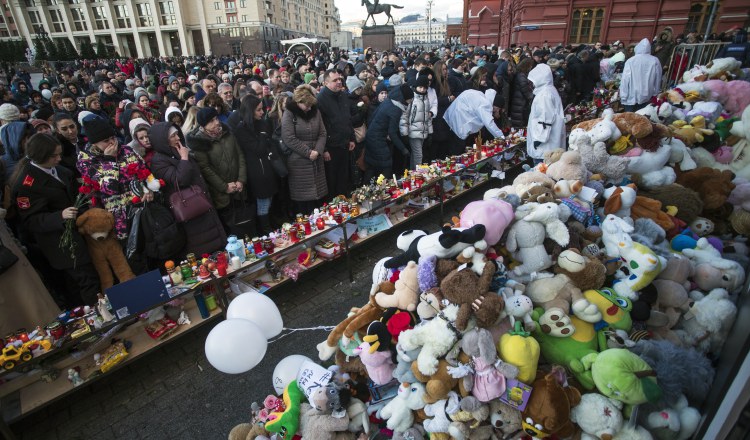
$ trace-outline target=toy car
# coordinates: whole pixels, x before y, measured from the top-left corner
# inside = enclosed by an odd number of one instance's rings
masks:
[[[16,367],[17,363],[30,361],[33,357],[32,353],[25,344],[20,347],[16,347],[14,344],[10,344],[2,349],[2,355],[0,355],[0,365],[6,370],[11,370]]]

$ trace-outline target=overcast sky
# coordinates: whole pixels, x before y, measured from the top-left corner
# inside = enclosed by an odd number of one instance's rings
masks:
[[[364,20],[367,15],[365,7],[361,5],[361,0],[335,0],[335,4],[339,9],[342,22]],[[426,14],[427,0],[380,0],[381,4],[386,3],[396,4],[404,7],[404,9],[398,9],[392,8],[391,15],[397,20],[406,15],[417,13]],[[432,8],[432,16],[444,19],[447,13],[450,17],[461,17],[463,13],[463,2],[459,0],[434,0]],[[376,19],[378,24],[384,24],[387,18],[384,14],[380,14]]]

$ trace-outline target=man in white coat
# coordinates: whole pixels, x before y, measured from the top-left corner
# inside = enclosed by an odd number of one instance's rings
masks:
[[[633,112],[642,108],[650,102],[651,98],[657,95],[661,90],[662,68],[659,59],[651,54],[651,45],[649,40],[644,37],[636,46],[634,50],[635,55],[626,61],[624,65],[619,92],[620,92],[620,99],[626,111]]]
[[[564,115],[561,99],[558,92],[553,83],[553,76],[550,67],[546,64],[539,64],[528,73],[528,80],[534,84],[534,98],[532,102],[528,124],[527,145],[527,154],[537,163],[541,162],[545,152],[558,148],[565,148],[566,144]]]
[[[499,106],[495,105],[496,93],[495,89],[489,89],[483,93],[479,91],[471,89],[467,89],[455,98],[444,114],[444,118],[452,131],[459,139],[464,140],[470,135],[479,132],[483,126],[496,138],[504,139],[504,134],[497,126],[494,120],[494,116],[499,116]]]

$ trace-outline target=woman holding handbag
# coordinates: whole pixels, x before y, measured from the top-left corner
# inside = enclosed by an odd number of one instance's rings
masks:
[[[200,166],[191,155],[180,129],[177,125],[167,122],[161,122],[153,125],[149,131],[150,144],[155,151],[153,158],[151,170],[155,177],[164,180],[166,187],[161,190],[168,199],[176,221],[181,222],[184,228],[186,239],[185,249],[177,255],[192,253],[199,255],[223,249],[226,243],[226,234],[208,194],[208,187],[200,172]]]
[[[287,102],[287,111],[283,113],[282,124],[282,141],[293,151],[286,162],[289,172],[289,184],[291,197],[296,211],[305,214],[311,214],[313,210],[321,205],[321,201],[327,194],[327,184],[324,163],[322,158],[326,141],[326,130],[321,116],[316,106],[317,100],[311,87],[307,85],[301,85],[294,91],[293,98]]]
[[[210,107],[206,107],[198,111],[197,118],[199,126],[187,135],[187,143],[200,167],[202,176],[208,185],[209,192],[222,222],[227,233],[241,237],[246,235],[251,237],[255,236],[254,219],[254,213],[247,215],[249,210],[246,204],[246,193],[244,189],[247,179],[245,158],[234,137],[230,132],[228,127],[220,122],[216,110]]]
[[[279,177],[274,170],[273,160],[280,159],[272,145],[270,128],[264,118],[264,108],[261,99],[254,95],[246,95],[242,100],[239,111],[233,112],[229,119],[228,124],[240,147],[245,157],[247,177],[250,193],[255,200],[258,220],[258,233],[267,235],[271,230],[269,213],[273,197],[278,191],[278,183]]]

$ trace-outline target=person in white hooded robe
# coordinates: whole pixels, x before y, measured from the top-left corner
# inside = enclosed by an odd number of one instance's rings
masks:
[[[504,139],[504,135],[495,123],[494,118],[499,116],[500,108],[495,101],[497,97],[495,89],[489,89],[483,93],[479,91],[471,89],[467,89],[455,98],[444,114],[444,118],[450,128],[457,137],[464,141],[470,135],[479,132],[483,126],[496,138]]]
[[[626,61],[624,65],[619,92],[620,92],[620,99],[626,111],[633,112],[638,110],[648,104],[652,97],[656,96],[661,90],[662,68],[659,59],[651,54],[651,44],[649,40],[644,37],[636,46],[634,50],[635,55]]]
[[[553,76],[550,67],[546,64],[539,64],[529,72],[528,79],[534,86],[534,98],[531,105],[528,127],[527,142],[527,154],[537,163],[541,162],[545,152],[558,148],[566,148],[565,124],[562,103],[558,92],[553,83]]]

